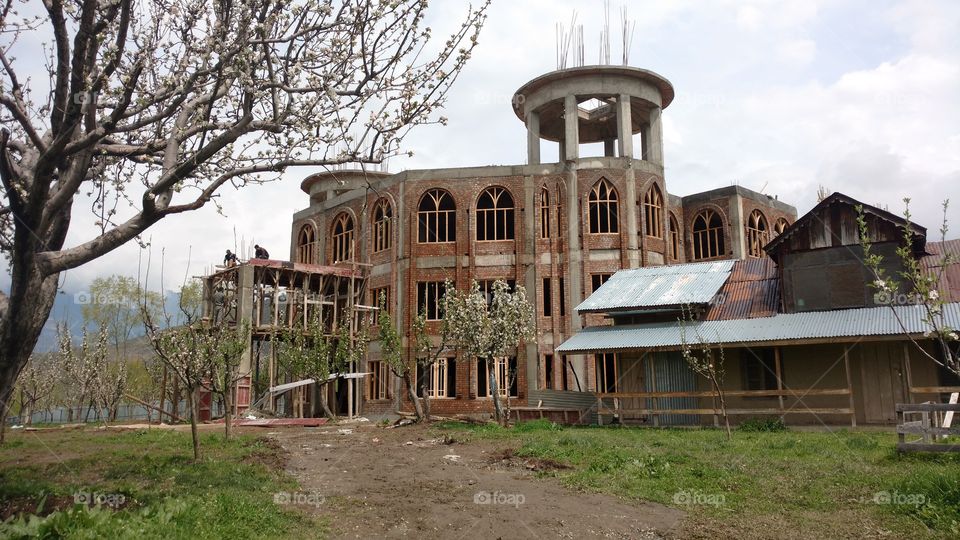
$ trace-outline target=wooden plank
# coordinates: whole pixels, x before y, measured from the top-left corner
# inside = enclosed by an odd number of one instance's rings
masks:
[[[952,386],[934,386],[930,387],[910,387],[910,393],[927,394],[941,394],[956,393],[960,392],[960,387]]]
[[[626,412],[644,414],[678,414],[701,415],[709,415],[720,414],[720,410],[714,409],[632,409],[620,409],[621,413]],[[847,408],[802,408],[804,409],[785,410],[783,414],[851,414],[851,410]],[[775,408],[769,408],[765,409],[727,409],[727,415],[758,415],[762,414],[779,415],[781,411]]]
[[[949,428],[934,426],[912,425],[909,423],[902,425],[898,425],[896,429],[898,434],[915,434],[922,435],[926,434],[943,435],[960,435],[960,427],[955,427]]]
[[[847,395],[851,393],[851,389],[845,388],[835,389],[781,390],[727,391],[723,392],[726,397],[775,397],[779,396],[801,398],[810,396]],[[687,392],[679,391],[677,392],[627,392],[605,393],[596,393],[597,397],[608,398],[698,398],[715,396],[713,391],[705,391]]]
[[[918,412],[949,411],[960,411],[960,403],[956,404],[944,403],[932,403],[910,404],[898,404],[896,404],[896,409],[899,413],[901,411],[905,413]]]
[[[897,443],[897,450],[901,452],[917,451],[928,452],[960,452],[960,444],[954,444],[950,445],[946,444],[928,443]]]
[[[784,402],[782,376],[782,366],[781,347],[774,347],[775,361],[775,373],[777,381],[777,386],[779,409],[782,411],[784,410]],[[783,413],[781,412],[781,422],[783,421],[784,417]]]
[[[854,399],[852,385],[852,379],[849,358],[849,348],[845,347],[843,355],[845,369],[849,403],[849,408],[851,411],[855,411],[854,403]],[[851,413],[851,427],[856,427],[856,413]]]

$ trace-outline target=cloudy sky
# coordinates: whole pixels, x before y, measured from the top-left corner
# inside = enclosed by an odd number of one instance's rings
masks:
[[[903,197],[912,197],[916,222],[936,230],[943,198],[955,198],[949,217],[960,234],[960,1],[888,2],[868,0],[802,1],[657,1],[612,2],[613,60],[620,59],[619,8],[625,4],[636,26],[629,64],[655,71],[673,82],[677,98],[664,112],[666,179],[670,192],[681,195],[735,183],[773,195],[796,206],[801,214],[813,206],[818,185],[900,212]],[[555,23],[568,24],[574,9],[584,27],[586,63],[596,63],[603,18],[603,1],[494,0],[478,49],[448,99],[448,127],[428,126],[406,140],[413,157],[392,160],[389,170],[524,163],[526,133],[509,106],[512,93],[526,81],[556,68]],[[165,220],[147,232],[155,265],[163,254],[166,287],[174,288],[186,273],[197,275],[221,258],[224,249],[243,242],[264,244],[276,258],[288,255],[292,213],[308,204],[298,184],[311,170],[289,171],[281,182],[222,194],[225,218],[211,208]],[[84,289],[95,276],[118,273],[136,276],[141,250],[130,244],[86,266],[68,272],[63,280],[64,298]],[[445,31],[463,12],[466,1],[434,2],[430,25]],[[93,219],[77,208],[69,244],[90,236]],[[544,160],[556,159],[555,145],[544,145]]]

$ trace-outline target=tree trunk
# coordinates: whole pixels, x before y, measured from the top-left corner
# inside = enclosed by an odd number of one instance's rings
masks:
[[[335,414],[332,411],[329,407],[327,400],[327,388],[326,383],[319,385],[318,397],[318,401],[325,417],[326,417],[332,420],[336,418]]]
[[[724,394],[717,381],[712,378],[711,380],[720,405],[722,417],[725,425],[725,429],[728,441],[732,438],[732,433],[726,409]]]
[[[414,383],[410,375],[410,371],[406,370],[403,375],[402,378],[406,386],[409,397],[414,408],[414,412],[418,421],[422,421],[424,418],[424,411],[416,390],[414,386]]]
[[[487,362],[489,377],[489,386],[494,406],[495,418],[498,423],[502,423],[503,419],[503,411],[499,393],[499,389],[496,382],[494,361],[492,357],[488,357]]]
[[[223,397],[224,409],[225,439],[230,440],[232,432],[232,397],[233,385],[227,379]]]
[[[8,414],[8,408],[6,405],[6,401],[0,400],[0,445],[3,445],[5,441],[7,418]]]
[[[428,379],[425,373],[419,378],[418,384],[418,388],[421,401],[421,407],[423,415],[420,420],[425,419],[429,420],[431,412],[430,410],[431,406],[429,394],[427,387],[427,381]],[[428,366],[424,366],[422,371],[426,372]]]
[[[193,449],[194,461],[200,461],[200,447],[197,423],[197,409],[196,405],[195,392],[191,391],[187,388],[187,402],[189,410],[189,415],[191,426],[191,430]]]

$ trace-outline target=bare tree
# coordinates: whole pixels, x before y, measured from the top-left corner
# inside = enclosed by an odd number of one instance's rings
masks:
[[[925,269],[913,252],[914,232],[911,223],[910,198],[903,198],[905,225],[901,228],[902,236],[896,251],[901,267],[894,276],[888,275],[884,267],[884,260],[882,256],[873,252],[866,216],[862,206],[857,206],[857,221],[861,245],[864,253],[863,262],[875,279],[870,285],[876,290],[879,298],[887,300],[885,304],[890,307],[903,333],[919,353],[934,363],[960,376],[960,358],[958,330],[946,324],[943,311],[945,303],[943,289],[947,269],[958,261],[954,255],[944,252],[936,267]],[[901,297],[922,309],[921,319],[926,327],[924,337],[934,342],[939,351],[931,352],[907,329],[896,307]],[[945,240],[948,230],[947,213],[950,200],[945,200],[942,205],[943,215],[940,231],[941,242]]]
[[[425,417],[424,409],[415,387],[413,374],[409,363],[405,361],[404,357],[401,337],[393,321],[385,301],[385,295],[378,299],[379,310],[378,317],[378,340],[380,345],[381,359],[386,362],[394,376],[403,381],[409,398],[413,406],[417,421],[422,421]],[[397,405],[399,410],[400,400],[398,394]]]
[[[413,126],[446,121],[436,113],[473,51],[488,5],[468,9],[465,18],[448,39],[434,42],[424,22],[427,0],[148,0],[78,1],[48,0],[41,10],[18,11],[11,0],[0,5],[0,63],[5,77],[0,89],[0,248],[8,258],[11,278],[10,292],[0,297],[0,402],[7,402],[54,303],[60,273],[95,259],[136,238],[161,219],[217,203],[218,190],[225,185],[239,187],[274,179],[290,167],[380,162],[399,153],[402,140]],[[73,245],[65,244],[75,205],[88,200],[99,230]]]
[[[307,324],[307,328],[291,327],[283,330],[277,343],[277,360],[280,365],[293,380],[300,380],[312,378],[316,386],[320,389],[318,403],[325,416],[332,419],[336,416],[328,405],[325,390],[330,374],[340,367],[333,364],[333,356],[331,352],[331,345],[325,333],[321,321],[315,319]]]
[[[690,306],[683,306],[681,316],[678,320],[680,331],[682,356],[692,370],[707,379],[714,394],[716,402],[719,405],[728,440],[732,435],[726,407],[725,395],[722,386],[724,371],[725,355],[722,345],[709,343],[698,331],[694,330],[696,342],[691,344],[687,337],[687,328],[696,320]]]
[[[37,409],[38,405],[52,395],[58,380],[58,367],[56,361],[48,355],[32,355],[18,381],[18,386],[20,397],[20,415],[22,424],[31,424],[33,414]]]
[[[208,335],[205,345],[208,349],[202,353],[209,358],[209,376],[201,381],[202,386],[211,392],[221,397],[224,407],[224,434],[226,439],[231,439],[233,410],[236,386],[248,374],[239,370],[242,360],[243,353],[250,344],[250,328],[247,323],[237,328],[219,327],[206,328]]]

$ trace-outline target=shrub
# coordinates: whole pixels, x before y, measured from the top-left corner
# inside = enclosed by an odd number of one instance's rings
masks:
[[[788,430],[780,418],[751,418],[742,422],[738,427],[738,431],[747,432],[780,432]]]

